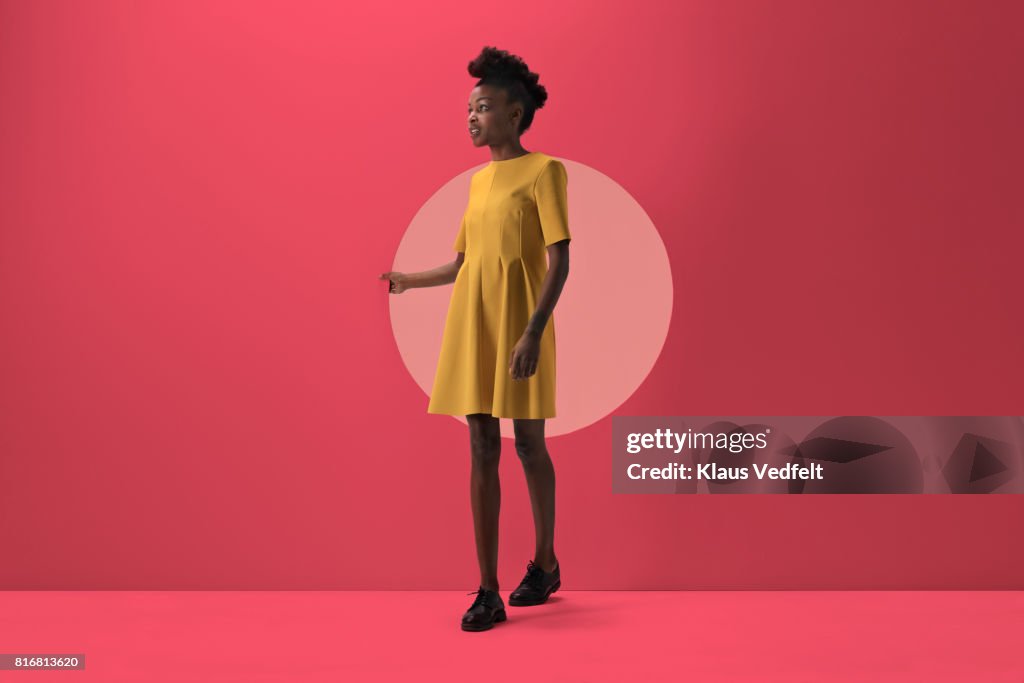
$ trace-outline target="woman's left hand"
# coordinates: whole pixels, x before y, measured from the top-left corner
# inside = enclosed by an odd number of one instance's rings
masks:
[[[527,331],[522,336],[513,349],[509,367],[509,371],[513,380],[527,379],[535,373],[540,349],[540,335]]]

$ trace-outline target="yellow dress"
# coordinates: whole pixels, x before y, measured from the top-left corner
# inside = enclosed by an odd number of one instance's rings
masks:
[[[428,413],[455,415],[482,413],[505,418],[550,418],[555,416],[556,359],[554,314],[550,317],[542,334],[536,372],[529,379],[513,380],[509,371],[512,351],[535,312],[547,269],[547,246],[571,238],[568,226],[566,169],[561,162],[540,152],[531,152],[517,158],[492,162],[472,176],[468,203],[453,249],[466,254],[452,291]]]

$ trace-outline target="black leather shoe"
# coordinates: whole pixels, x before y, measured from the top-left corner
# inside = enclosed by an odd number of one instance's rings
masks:
[[[491,629],[495,623],[506,621],[505,605],[498,592],[481,587],[475,592],[476,597],[471,606],[462,617],[461,629],[467,631],[482,631]]]
[[[542,604],[547,601],[548,597],[560,588],[560,563],[549,573],[544,571],[531,560],[528,564],[526,575],[519,586],[510,594],[509,605],[514,606],[529,606]]]

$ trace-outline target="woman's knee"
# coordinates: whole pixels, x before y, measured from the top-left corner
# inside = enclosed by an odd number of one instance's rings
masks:
[[[518,457],[525,463],[537,460],[547,455],[544,434],[544,420],[516,420],[514,425],[515,429],[515,446]]]
[[[500,456],[501,444],[500,425],[497,418],[482,414],[466,415],[469,425],[471,452],[474,461],[481,464],[496,464]]]
[[[500,437],[496,438],[490,435],[475,435],[471,437],[471,452],[473,460],[481,464],[497,464],[500,457],[501,444]]]

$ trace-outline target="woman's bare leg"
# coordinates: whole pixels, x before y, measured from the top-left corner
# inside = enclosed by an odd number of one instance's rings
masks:
[[[545,419],[514,419],[515,441],[516,451],[523,466],[529,490],[535,526],[536,541],[534,562],[547,572],[551,572],[558,562],[554,552],[555,501],[555,474],[552,462],[546,447],[544,431]]]
[[[500,590],[497,574],[499,517],[501,495],[498,469],[501,447],[501,440],[499,419],[488,414],[479,413],[466,416],[469,426],[472,462],[470,484],[470,496],[474,522],[475,538],[482,587],[494,591]]]

